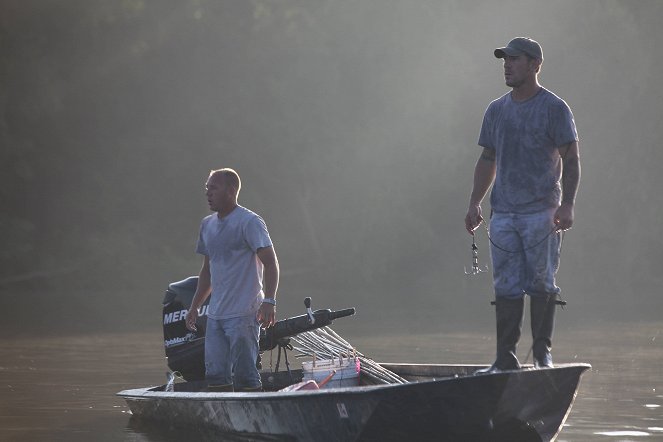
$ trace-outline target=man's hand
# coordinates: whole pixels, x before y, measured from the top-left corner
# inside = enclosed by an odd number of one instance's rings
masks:
[[[197,331],[196,323],[198,316],[198,310],[196,309],[191,308],[188,312],[185,320],[186,328],[191,331]]]
[[[480,205],[470,205],[467,214],[465,218],[465,226],[467,230],[472,236],[474,231],[481,223],[484,219],[482,216],[482,210]]]
[[[257,315],[257,319],[261,326],[266,329],[274,325],[276,316],[275,314],[276,308],[274,305],[267,303],[262,303],[258,311]]]
[[[565,203],[563,202],[556,212],[554,218],[554,222],[558,230],[564,231],[569,229],[572,227],[574,219],[574,205],[571,203]]]

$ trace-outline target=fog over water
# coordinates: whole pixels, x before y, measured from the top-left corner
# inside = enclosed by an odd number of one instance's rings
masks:
[[[466,277],[462,269],[471,264],[470,239],[462,226],[479,149],[475,142],[487,103],[508,91],[493,49],[519,34],[537,39],[545,51],[540,83],[570,103],[579,131],[583,174],[576,210],[576,226],[565,236],[559,282],[569,306],[562,321],[657,318],[660,314],[663,258],[661,190],[663,93],[660,89],[663,1],[639,1],[313,0],[28,1],[3,0],[0,4],[0,296],[6,308],[0,326],[3,335],[159,327],[160,301],[167,283],[197,273],[202,259],[193,252],[200,219],[208,213],[202,188],[210,168],[234,167],[244,180],[239,202],[265,217],[282,265],[279,317],[300,314],[303,296],[313,295],[315,308],[357,306],[361,321],[436,321],[474,327],[493,327],[490,276]],[[488,262],[488,241],[482,228],[477,237],[481,264]]]

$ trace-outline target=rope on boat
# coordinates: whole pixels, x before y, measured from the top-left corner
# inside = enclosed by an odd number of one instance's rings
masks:
[[[349,343],[330,328],[330,327],[326,326],[321,328],[301,333],[289,338],[299,344],[292,347],[300,353],[295,356],[298,358],[308,356],[320,359],[326,359],[358,357],[360,361],[360,374],[370,379],[375,383],[384,384],[398,384],[409,383],[406,379],[391,371],[383,367],[378,363],[359,352]]]

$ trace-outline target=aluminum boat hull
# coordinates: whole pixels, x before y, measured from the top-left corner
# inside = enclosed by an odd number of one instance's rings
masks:
[[[350,441],[493,441],[497,440],[526,441],[553,441],[559,433],[575,399],[582,373],[591,368],[589,364],[560,364],[553,368],[535,369],[527,367],[522,369],[490,374],[472,374],[482,366],[466,365],[383,363],[382,365],[411,381],[405,384],[387,384],[288,392],[270,391],[255,393],[218,393],[201,391],[205,383],[191,382],[176,384],[176,391],[164,392],[164,386],[126,390],[117,394],[126,400],[135,419],[147,422],[165,422],[174,427],[193,426],[222,434],[245,435],[262,435],[284,440],[327,442]],[[269,373],[263,373],[264,386],[274,381]]]

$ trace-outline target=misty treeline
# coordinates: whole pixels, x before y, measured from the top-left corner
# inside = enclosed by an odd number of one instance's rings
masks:
[[[536,36],[544,45],[543,83],[568,101],[576,114],[585,170],[577,209],[578,223],[566,244],[565,266],[575,288],[604,294],[607,289],[651,291],[661,280],[655,269],[662,261],[660,232],[643,230],[642,219],[660,220],[661,93],[658,87],[661,3],[649,1],[541,2],[338,0],[50,0],[33,1],[3,0],[0,4],[0,238],[0,284],[6,293],[21,286],[54,288],[66,282],[77,287],[153,288],[197,272],[201,261],[193,254],[199,221],[207,212],[202,187],[210,168],[236,167],[245,182],[239,202],[265,217],[280,256],[285,290],[318,286],[372,293],[392,299],[424,293],[456,295],[466,284],[461,269],[470,263],[470,241],[462,226],[478,149],[475,142],[487,102],[505,93],[499,62],[491,58],[492,49],[520,32]],[[486,232],[479,233],[483,262],[488,260]]]
[[[376,282],[394,272],[412,278],[420,256],[432,253],[444,227],[459,226],[460,212],[442,216],[441,202],[448,193],[440,179],[456,187],[458,176],[470,173],[443,164],[457,162],[442,139],[450,122],[441,100],[416,84],[417,78],[399,78],[405,65],[419,62],[410,45],[424,46],[428,40],[408,42],[408,29],[398,29],[400,18],[379,2],[337,4],[332,1],[79,1],[3,2],[2,43],[3,87],[2,99],[3,125],[2,198],[4,203],[2,269],[4,279],[22,281],[37,275],[75,274],[79,282],[89,284],[99,280],[139,284],[146,271],[176,278],[198,269],[191,266],[198,223],[206,208],[202,188],[208,169],[224,166],[236,167],[246,182],[239,201],[265,216],[282,257],[283,274],[314,281],[323,275],[344,283],[358,276]],[[403,96],[409,88],[416,94],[408,103]]]

